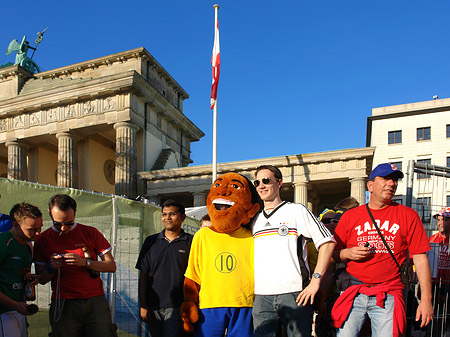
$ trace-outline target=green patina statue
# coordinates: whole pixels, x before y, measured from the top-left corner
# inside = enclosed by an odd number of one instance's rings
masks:
[[[36,63],[32,59],[39,43],[42,41],[44,32],[48,29],[47,28],[40,32],[37,33],[38,36],[35,41],[36,45],[35,47],[31,47],[26,39],[26,36],[24,36],[20,44],[16,39],[12,40],[7,49],[6,55],[9,55],[14,52],[18,52],[17,53],[14,64],[19,65],[23,67],[32,73],[40,72],[40,69]],[[33,53],[30,59],[27,55],[29,49],[33,49]]]

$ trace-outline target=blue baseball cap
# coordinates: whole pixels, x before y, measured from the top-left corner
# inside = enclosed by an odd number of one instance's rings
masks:
[[[395,165],[388,163],[383,163],[378,165],[375,169],[373,169],[369,177],[369,181],[378,176],[383,177],[385,177],[394,173],[397,178],[400,179],[404,177],[404,175],[400,170],[399,171]]]

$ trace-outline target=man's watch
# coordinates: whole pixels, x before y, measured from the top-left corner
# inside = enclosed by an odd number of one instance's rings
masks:
[[[89,259],[86,259],[86,267],[89,268],[90,268],[91,264]]]
[[[316,272],[312,274],[312,278],[313,277],[317,279],[321,279],[322,277],[323,276],[319,273]]]

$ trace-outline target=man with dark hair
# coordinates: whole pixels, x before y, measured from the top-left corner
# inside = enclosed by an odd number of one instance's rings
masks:
[[[186,217],[184,205],[174,200],[167,200],[162,207],[162,223],[165,229],[161,232],[147,237],[142,247],[135,267],[140,270],[139,285],[139,294],[140,316],[143,321],[148,323],[149,329],[152,337],[167,336],[184,336],[180,311],[180,307],[183,301],[183,289],[184,275],[188,262],[189,254],[193,236],[185,232],[181,227]]]
[[[77,205],[75,200],[67,195],[59,194],[52,197],[49,202],[49,213],[53,226],[42,233],[35,244],[35,258],[36,270],[40,277],[40,283],[44,284],[51,280],[52,292],[52,300],[49,314],[53,336],[75,337],[89,336],[94,337],[106,336],[105,337],[117,336],[115,326],[112,322],[109,306],[105,297],[100,272],[115,272],[116,268],[115,262],[111,252],[111,246],[105,238],[96,228],[80,224],[75,221]]]
[[[412,255],[421,289],[421,300],[415,317],[416,321],[421,320],[421,328],[431,321],[433,314],[431,299],[431,282],[430,269],[426,253],[430,248],[423,225],[418,215],[414,210],[392,201],[398,185],[398,179],[403,178],[403,173],[390,163],[379,164],[371,173],[367,185],[370,196],[369,203],[346,211],[341,218],[335,232],[337,244],[334,256],[334,261],[347,261],[347,271],[349,275],[350,285],[340,296],[333,307],[332,316],[339,337],[357,336],[367,316],[371,318],[372,336],[401,336],[405,332],[406,318],[403,296],[404,285],[400,278],[400,267],[407,257],[407,252]],[[395,259],[390,255],[388,246]],[[383,234],[383,240],[379,233]]]
[[[10,216],[13,226],[9,231],[5,232],[0,235],[0,337],[8,336],[27,337],[27,323],[25,315],[29,315],[36,312],[37,306],[32,307],[26,304],[25,289],[33,287],[38,281],[36,275],[31,274],[31,268],[32,258],[31,247],[27,243],[36,239],[40,233],[43,223],[42,214],[38,208],[32,205],[24,203],[14,205],[10,212]]]
[[[253,225],[254,251],[255,285],[255,298],[253,312],[253,322],[256,336],[274,336],[279,321],[286,327],[288,336],[310,337],[312,328],[312,304],[330,260],[335,244],[333,237],[323,224],[304,205],[281,201],[280,190],[283,182],[281,172],[277,167],[270,165],[257,167],[254,184],[258,193],[264,204],[264,210],[256,216]],[[315,269],[311,271],[312,277],[310,280],[310,272],[307,257],[307,239],[312,239],[319,252]]]

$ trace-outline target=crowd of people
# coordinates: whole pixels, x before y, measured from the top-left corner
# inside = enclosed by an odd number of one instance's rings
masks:
[[[241,305],[239,316],[220,310],[228,325],[224,325],[228,336],[324,336],[352,337],[367,334],[374,336],[403,336],[406,330],[406,310],[403,295],[410,274],[407,265],[412,263],[420,288],[420,298],[415,315],[418,326],[425,328],[435,317],[441,321],[432,328],[434,335],[444,335],[450,328],[450,320],[445,320],[449,303],[450,273],[449,239],[450,233],[450,207],[444,208],[434,216],[438,223],[439,232],[428,239],[419,215],[415,211],[392,200],[403,173],[390,163],[382,163],[371,172],[367,186],[370,196],[368,204],[359,205],[353,197],[346,198],[332,208],[327,208],[317,217],[304,205],[281,200],[282,173],[276,166],[264,165],[256,170],[252,189],[256,189],[260,211],[253,213],[244,229],[221,230],[208,215],[203,218],[197,240],[181,228],[186,217],[184,205],[174,200],[166,200],[162,206],[161,219],[164,229],[146,238],[140,251],[136,266],[139,271],[139,313],[141,320],[147,324],[151,336],[223,336],[208,328],[198,328],[205,320],[213,322],[220,312],[200,306],[197,320],[188,320],[180,309],[188,299],[198,306],[200,284],[195,273],[209,263],[218,263],[216,257],[204,258],[197,246],[198,240],[214,240],[214,233],[219,232],[240,238],[240,243],[252,251],[251,294]],[[109,242],[96,228],[75,222],[77,202],[68,195],[58,194],[49,199],[48,211],[53,225],[41,233],[43,223],[41,210],[27,203],[16,204],[9,213],[11,228],[0,235],[0,337],[27,337],[27,315],[35,314],[37,307],[26,302],[33,300],[33,287],[51,282],[52,295],[49,316],[52,331],[50,336],[87,336],[104,337],[117,336],[117,327],[112,321],[99,273],[115,273],[116,266]],[[237,190],[244,187],[245,182],[233,179],[232,186]],[[207,302],[218,303],[213,297],[226,295],[214,291]],[[195,322],[193,331],[186,332],[186,325]],[[251,325],[244,334],[242,328],[249,321]],[[437,261],[430,270],[430,256]],[[235,269],[234,265],[226,273],[229,278]],[[233,276],[231,283],[245,282]],[[438,253],[430,254],[430,243]],[[35,273],[30,272],[34,261]],[[224,209],[231,206],[215,205]],[[197,242],[194,250],[192,241]]]

